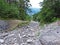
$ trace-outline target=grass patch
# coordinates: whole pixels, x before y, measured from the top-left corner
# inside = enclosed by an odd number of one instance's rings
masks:
[[[7,32],[15,30],[16,28],[20,28],[29,24],[30,21],[26,21],[18,20],[1,20],[9,23],[9,28],[3,31],[3,32],[6,31]]]
[[[21,22],[20,22],[15,26],[9,29],[8,31],[12,31],[16,29],[16,28],[20,28],[24,26],[27,26],[29,23],[29,21],[23,21]]]

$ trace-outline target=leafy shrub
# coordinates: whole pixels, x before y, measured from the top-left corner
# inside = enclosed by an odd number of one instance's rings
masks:
[[[10,5],[3,0],[0,0],[0,18],[8,19],[9,18],[18,18],[18,14],[19,14],[18,8],[12,5]]]

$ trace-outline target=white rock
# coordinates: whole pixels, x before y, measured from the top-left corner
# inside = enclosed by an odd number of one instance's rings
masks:
[[[9,36],[9,37],[14,35],[15,34],[11,34],[7,36]]]
[[[20,45],[17,43],[13,44],[16,45]]]
[[[17,35],[21,38],[22,38],[20,35],[20,34]]]
[[[26,45],[26,43],[22,43],[21,45]]]
[[[27,42],[33,42],[33,40],[32,39],[28,39]]]
[[[30,28],[30,26],[26,26],[29,28]]]
[[[0,39],[0,43],[4,43],[4,40],[2,39]]]
[[[57,28],[53,30],[49,30],[49,31],[45,32],[46,30],[44,30],[44,32],[41,33],[41,35],[40,35],[40,40],[43,45],[60,45],[60,28]],[[48,29],[47,29],[48,30]]]
[[[32,32],[34,29],[31,28]]]
[[[21,36],[23,37],[27,36],[25,35]]]

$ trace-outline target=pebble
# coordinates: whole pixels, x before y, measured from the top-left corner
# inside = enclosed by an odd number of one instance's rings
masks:
[[[28,25],[26,29],[26,27],[20,28],[19,27],[17,31],[17,29],[13,31],[9,32],[7,32],[7,35],[4,35],[2,40],[1,38],[0,40],[1,44],[0,45],[3,44],[1,45],[6,45],[4,44],[9,45],[35,45],[35,43],[38,43],[36,45],[40,45],[38,44],[39,42],[34,41],[34,38],[37,38],[35,36],[35,32],[37,31],[33,31],[38,29],[34,29],[34,26],[37,24],[34,25],[32,21],[31,25]],[[37,26],[36,25],[36,27],[37,27]],[[18,32],[18,30],[19,30],[19,31]],[[11,33],[12,32],[14,33]],[[2,34],[1,33],[1,35],[2,35]],[[1,36],[0,35],[0,37],[1,37]],[[3,41],[3,39],[4,39],[4,40]]]
[[[0,39],[0,43],[4,43],[4,40],[2,39]]]
[[[17,35],[21,38],[22,38],[20,35],[20,34]]]
[[[27,42],[28,43],[32,43],[34,41],[32,39],[28,39]]]
[[[13,44],[16,45],[20,45],[17,43]]]

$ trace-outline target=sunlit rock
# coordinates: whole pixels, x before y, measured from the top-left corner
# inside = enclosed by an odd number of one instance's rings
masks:
[[[0,43],[4,43],[4,39],[0,39]]]
[[[52,30],[48,30],[47,28],[48,31],[45,30],[40,33],[40,40],[43,45],[60,45],[60,27],[58,27]]]

